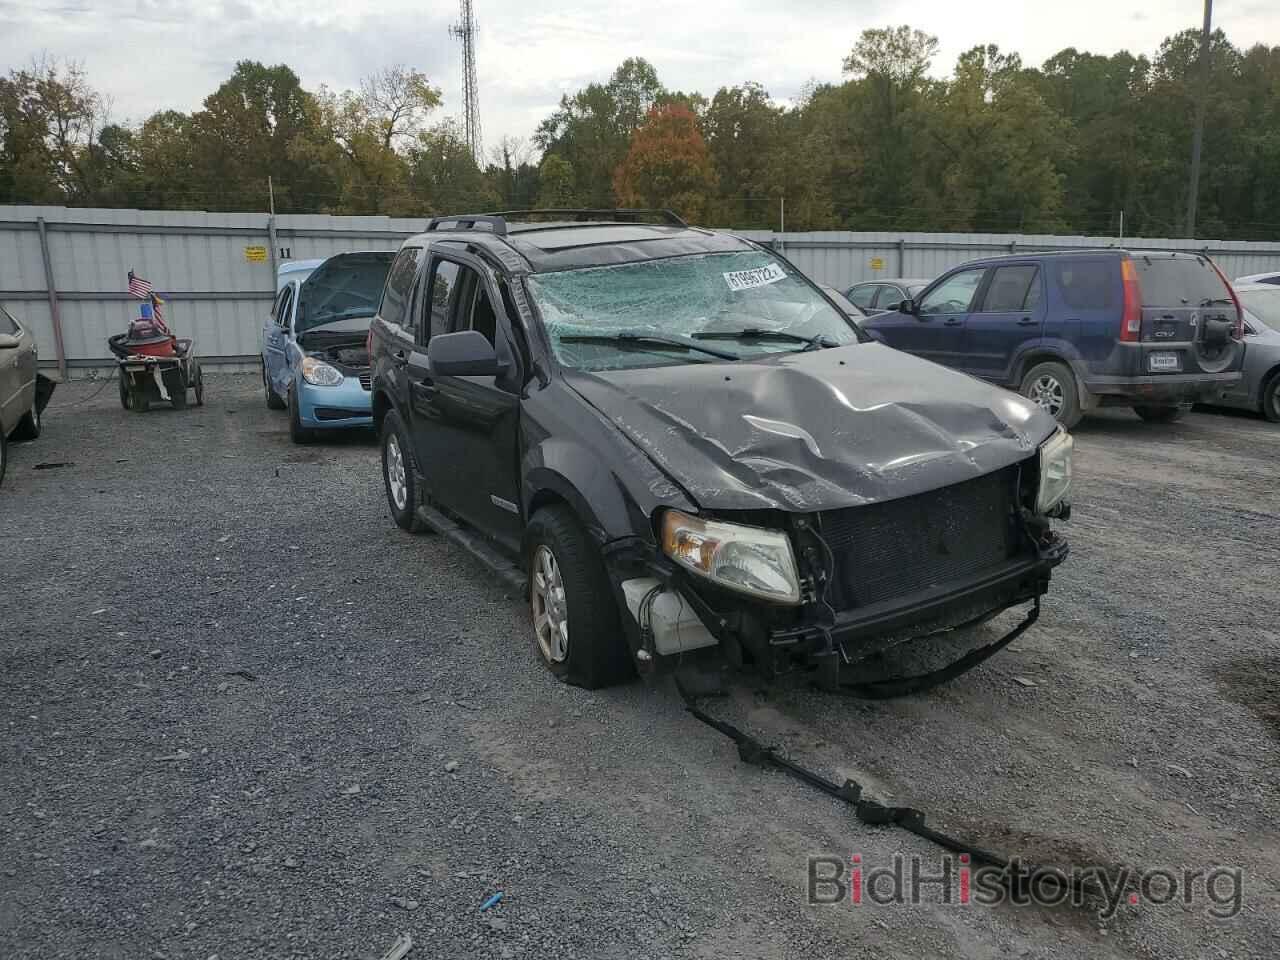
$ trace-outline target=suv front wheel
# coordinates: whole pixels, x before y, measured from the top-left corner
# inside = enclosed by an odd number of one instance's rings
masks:
[[[561,505],[537,510],[530,522],[526,542],[530,610],[537,649],[547,667],[561,680],[590,690],[627,680],[633,671],[617,610],[599,553],[570,509]]]

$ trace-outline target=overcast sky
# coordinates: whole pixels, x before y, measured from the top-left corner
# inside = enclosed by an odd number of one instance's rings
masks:
[[[779,100],[794,98],[808,80],[838,81],[842,59],[863,29],[907,23],[940,37],[935,73],[947,74],[960,51],[991,41],[1036,65],[1067,45],[1105,54],[1121,49],[1152,54],[1166,35],[1201,22],[1202,0],[1148,0],[1138,4],[1083,0],[1052,4],[1038,0],[917,0],[911,4],[886,0],[812,0],[791,4],[770,0],[658,0],[629,6],[604,0],[474,0],[480,30],[477,51],[482,127],[486,145],[505,135],[527,138],[565,92],[604,78],[628,55],[650,59],[667,87],[711,95],[719,86],[758,80]],[[83,62],[95,87],[112,97],[115,120],[139,121],[160,108],[191,110],[228,75],[239,58],[289,64],[307,87],[350,87],[371,70],[400,62],[421,69],[444,93],[443,115],[461,114],[459,45],[446,31],[459,13],[454,0],[348,0],[340,5],[296,0],[141,0],[0,0],[0,63],[7,71],[42,52]],[[1280,44],[1280,0],[1217,0],[1214,20],[1237,45]]]

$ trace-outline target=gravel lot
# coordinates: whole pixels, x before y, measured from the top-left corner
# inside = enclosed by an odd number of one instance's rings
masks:
[[[1254,417],[1199,413],[1174,426],[1145,425],[1125,410],[1086,421],[1078,430],[1071,559],[1058,573],[1039,626],[980,669],[934,693],[873,704],[788,688],[761,694],[745,684],[708,706],[827,775],[858,777],[879,799],[920,807],[940,829],[1051,863],[1242,869],[1243,909],[1232,921],[1210,918],[1207,903],[1127,906],[1107,922],[1088,909],[939,904],[806,906],[806,856],[859,852],[868,868],[915,854],[937,868],[940,850],[899,830],[860,826],[846,808],[780,775],[739,764],[731,743],[688,717],[668,683],[590,693],[556,684],[537,662],[523,602],[492,587],[482,567],[440,538],[405,536],[387,518],[373,441],[357,437],[301,449],[288,443],[286,415],[265,410],[256,377],[208,376],[206,408],[135,415],[120,409],[114,388],[79,382],[58,389],[37,444],[15,446],[0,500],[0,650],[0,954],[7,958],[380,957],[402,931],[413,935],[417,957],[1273,957],[1280,954],[1280,522],[1277,494],[1280,430]]]

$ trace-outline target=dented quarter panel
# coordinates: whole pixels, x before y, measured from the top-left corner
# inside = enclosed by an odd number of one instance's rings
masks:
[[[601,372],[564,371],[565,382],[633,443],[666,477],[674,478],[700,508],[720,510],[778,509],[797,513],[879,502],[937,489],[997,470],[1028,457],[1056,428],[1056,422],[1028,399],[874,342],[818,351],[787,352],[749,361],[681,365]],[[632,478],[630,489],[644,485]]]

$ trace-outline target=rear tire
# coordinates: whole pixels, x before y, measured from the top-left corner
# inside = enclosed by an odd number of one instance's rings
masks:
[[[1032,400],[1068,429],[1075,427],[1083,416],[1080,404],[1079,392],[1074,375],[1069,367],[1059,362],[1046,362],[1035,365],[1027,372],[1022,381],[1019,392],[1025,397]]]
[[[204,394],[202,370],[197,366],[194,388],[195,404],[201,408],[204,404]]]
[[[289,394],[288,405],[290,436],[293,443],[303,445],[312,443],[315,438],[315,433],[302,425],[296,397],[296,390],[291,390]]]
[[[415,460],[400,418],[395,410],[390,410],[383,419],[381,434],[381,456],[384,487],[392,517],[397,526],[409,533],[421,533],[424,528],[416,512],[419,502],[418,478]]]
[[[166,379],[165,387],[169,391],[172,405],[175,410],[185,410],[188,405],[187,391],[189,387],[180,372]]]
[[[30,442],[39,438],[41,431],[41,415],[33,400],[33,405],[29,412],[21,418],[11,435],[11,439],[16,442]]]
[[[1146,422],[1157,423],[1171,423],[1182,419],[1188,409],[1186,406],[1174,404],[1175,405],[1134,405],[1133,409],[1138,416]]]
[[[8,454],[8,441],[4,434],[2,429],[0,429],[0,486],[2,486],[5,473],[7,468]]]
[[[262,372],[262,379],[264,388],[266,405],[269,409],[276,410],[281,410],[285,409],[286,404],[272,388],[266,374],[264,365]]]
[[[1269,379],[1262,392],[1261,412],[1268,421],[1275,422],[1280,422],[1280,370]]]
[[[131,408],[132,402],[132,390],[129,384],[127,375],[122,370],[118,377],[119,385],[119,391],[121,406],[127,410]]]
[[[533,515],[528,529],[526,563],[529,574],[529,597],[536,647],[545,665],[561,680],[591,690],[628,680],[634,673],[618,612],[599,552],[571,510],[563,505],[543,508]]]

